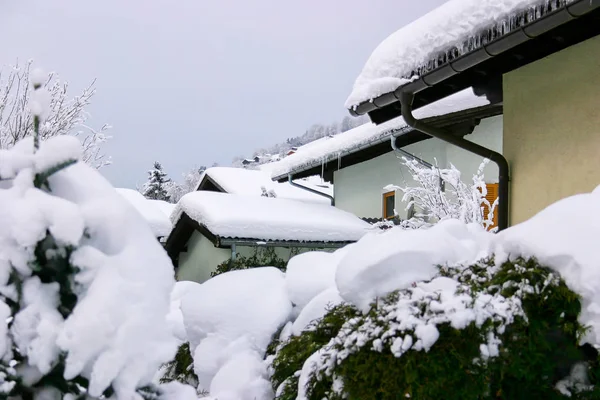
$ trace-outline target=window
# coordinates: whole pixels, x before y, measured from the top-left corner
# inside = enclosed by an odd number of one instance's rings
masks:
[[[385,219],[389,219],[394,218],[395,200],[395,192],[389,192],[383,194],[383,218]]]
[[[496,183],[494,184],[486,184],[487,192],[486,198],[491,206],[498,197],[498,189],[499,185]],[[488,228],[491,229],[498,225],[498,207],[496,206],[493,217],[493,225]],[[483,214],[486,219],[489,212],[489,207],[486,205],[484,205]]]

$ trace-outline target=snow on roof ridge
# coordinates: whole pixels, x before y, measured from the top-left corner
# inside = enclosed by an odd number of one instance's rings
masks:
[[[449,55],[459,56],[479,48],[488,41],[512,31],[520,26],[520,18],[525,12],[529,21],[537,19],[550,10],[555,10],[575,0],[449,0],[444,4],[398,30],[388,37],[373,51],[356,80],[352,91],[345,103],[346,108],[351,109],[359,104],[393,91],[437,67],[441,61],[447,60]]]
[[[220,187],[228,193],[242,195],[246,195],[261,196],[263,187],[268,191],[273,191],[278,198],[282,198],[306,202],[312,202],[322,204],[329,204],[330,200],[324,196],[317,195],[306,190],[295,187],[286,182],[282,183],[273,182],[270,178],[270,174],[266,171],[233,167],[211,167],[206,170],[201,177],[200,183],[206,175],[217,183]]]
[[[171,217],[174,226],[184,213],[193,220],[204,226],[212,233],[221,237],[242,238],[269,241],[343,242],[356,241],[373,229],[372,226],[350,213],[328,205],[309,203],[286,199],[202,191],[195,191],[187,194],[181,199]]]
[[[289,156],[276,163],[276,167],[271,169],[271,179],[277,179],[290,173],[296,173],[313,167],[317,165],[333,161],[339,157],[353,152],[362,146],[366,146],[370,143],[377,142],[401,131],[409,128],[402,117],[398,117],[379,125],[368,123],[336,135],[329,139],[311,147],[305,151],[299,152]],[[487,98],[476,96],[471,89],[466,89],[414,111],[416,118],[425,118],[445,115],[489,105]]]

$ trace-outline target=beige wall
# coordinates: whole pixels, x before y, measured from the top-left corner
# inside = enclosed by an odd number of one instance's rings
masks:
[[[390,145],[390,152],[366,161],[334,172],[334,194],[336,207],[352,213],[360,217],[382,218],[382,196],[384,192],[383,187],[391,184],[401,187],[416,185],[407,168],[402,165],[401,154],[393,152]],[[432,164],[445,168],[452,162],[461,172],[463,181],[470,183],[483,158],[437,139],[432,138],[404,147],[404,150]],[[468,140],[502,153],[502,115],[482,120],[471,135],[464,136]],[[498,170],[496,165],[490,162],[484,170],[486,183],[498,183]],[[407,202],[401,202],[402,192],[398,190],[395,197],[395,210],[403,220],[407,215]]]
[[[211,241],[195,230],[187,243],[188,252],[182,252],[179,257],[179,264],[177,274],[177,280],[182,281],[186,280],[201,283],[209,279],[211,274],[216,268],[220,264],[231,258],[231,249],[226,249],[216,248]]]
[[[177,274],[177,281],[193,281],[202,283],[209,279],[212,272],[215,271],[217,266],[231,258],[231,249],[227,248],[216,248],[211,241],[195,230],[187,243],[188,252],[182,252],[179,257],[179,264]],[[277,256],[287,262],[293,255],[318,249],[308,248],[297,248],[292,252],[292,248],[278,247],[273,247]],[[256,247],[237,246],[236,250],[239,256],[250,257],[254,254]],[[326,249],[320,251],[332,251],[335,249]]]
[[[522,222],[555,201],[577,193],[589,192],[600,183],[600,37],[596,37],[504,75],[504,153],[511,167],[511,224]]]

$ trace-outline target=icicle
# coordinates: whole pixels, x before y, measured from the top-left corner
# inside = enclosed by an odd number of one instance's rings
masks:
[[[338,156],[337,158],[338,162],[337,169],[340,170],[341,168],[341,152],[338,152]]]

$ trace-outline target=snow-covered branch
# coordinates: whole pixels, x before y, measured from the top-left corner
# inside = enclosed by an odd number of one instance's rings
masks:
[[[101,145],[110,138],[106,133],[110,126],[106,124],[97,130],[86,125],[89,115],[86,111],[86,107],[90,105],[91,99],[95,93],[95,80],[77,96],[71,98],[68,92],[69,83],[60,81],[57,75],[53,73],[36,76],[36,72],[31,70],[32,61],[28,61],[24,66],[14,65],[0,70],[0,149],[8,149],[24,138],[33,135],[34,127],[34,117],[30,112],[33,106],[32,100],[33,92],[30,80],[35,80],[47,93],[48,98],[47,113],[39,128],[39,139],[42,141],[55,136],[69,134],[77,136],[82,140],[84,149],[83,160],[98,169],[111,163],[101,150]]]
[[[473,178],[471,184],[467,184],[461,180],[461,172],[451,163],[449,168],[444,169],[434,166],[430,168],[422,165],[415,160],[402,157],[402,164],[407,167],[413,179],[418,185],[398,188],[403,194],[402,201],[408,202],[407,208],[414,207],[417,211],[412,219],[419,223],[449,219],[457,219],[466,223],[477,223],[488,229],[494,225],[494,212],[498,202],[497,198],[492,204],[487,198],[487,189],[483,171],[489,160],[483,160]]]

